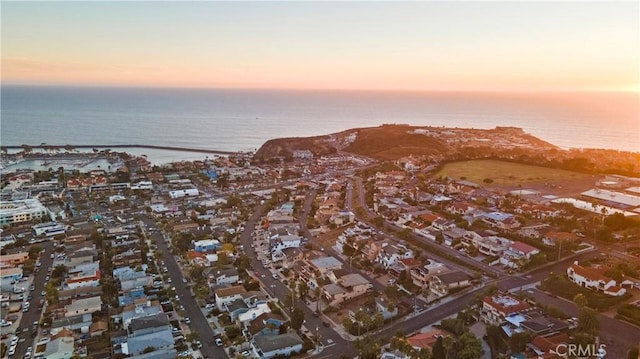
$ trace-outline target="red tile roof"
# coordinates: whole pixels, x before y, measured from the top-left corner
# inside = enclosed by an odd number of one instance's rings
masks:
[[[594,268],[588,267],[584,267],[576,263],[575,263],[570,266],[576,274],[581,276],[590,280],[599,281],[604,281],[605,283],[611,281],[612,279],[608,277],[603,274],[598,270]]]
[[[417,348],[431,348],[435,343],[438,337],[450,336],[448,333],[438,329],[435,329],[426,333],[419,333],[407,338],[407,340],[412,347]]]
[[[525,254],[525,255],[537,250],[537,248],[522,242],[516,241],[511,246],[512,249],[519,251]]]

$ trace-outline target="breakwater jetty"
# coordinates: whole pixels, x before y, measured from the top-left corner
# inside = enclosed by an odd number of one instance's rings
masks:
[[[78,149],[84,148],[93,149],[106,149],[129,148],[143,148],[176,151],[195,152],[215,154],[226,155],[230,155],[240,153],[237,151],[228,151],[209,149],[195,148],[177,147],[167,146],[151,145],[129,144],[107,145],[54,145],[47,144],[43,145],[39,145],[1,146],[8,149],[23,149],[27,147],[34,149],[65,149],[69,148]]]

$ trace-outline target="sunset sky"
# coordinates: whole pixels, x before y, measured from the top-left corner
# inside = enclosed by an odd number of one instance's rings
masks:
[[[640,90],[640,1],[623,2],[452,2],[116,2],[2,2],[2,84],[82,85],[241,88],[348,89],[480,91],[593,90]]]

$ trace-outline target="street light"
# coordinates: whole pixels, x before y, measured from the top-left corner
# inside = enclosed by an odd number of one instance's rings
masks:
[[[317,325],[316,328],[316,354],[319,350],[319,336],[318,331],[319,329]]]

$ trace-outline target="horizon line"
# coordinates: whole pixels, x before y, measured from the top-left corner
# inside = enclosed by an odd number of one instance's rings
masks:
[[[399,88],[329,88],[324,87],[312,88],[306,87],[302,88],[284,87],[245,87],[203,86],[179,85],[142,85],[134,84],[130,85],[122,84],[59,84],[17,83],[0,83],[0,88],[7,87],[29,87],[52,88],[72,88],[137,89],[180,90],[220,90],[243,91],[291,91],[310,92],[317,91],[340,92],[393,92],[416,93],[510,93],[518,94],[553,93],[617,93],[640,94],[640,89],[587,88],[529,89],[441,89],[433,88],[429,89]]]

